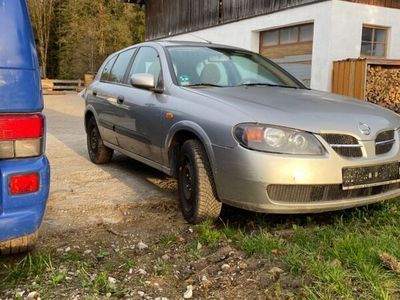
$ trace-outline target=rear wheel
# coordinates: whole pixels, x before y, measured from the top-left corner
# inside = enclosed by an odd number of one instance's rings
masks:
[[[15,239],[2,242],[0,242],[0,253],[1,255],[5,255],[23,253],[29,251],[33,249],[35,245],[37,240],[38,234],[39,233],[35,232],[34,233],[21,237]]]
[[[100,135],[95,119],[93,117],[88,121],[87,130],[87,145],[89,156],[92,162],[96,164],[104,164],[110,162],[113,154],[113,150],[104,145],[103,141]]]
[[[198,140],[188,140],[183,145],[181,149],[178,165],[178,179],[179,201],[180,206],[183,216],[189,223],[196,224],[208,219],[214,220],[218,218],[220,214],[222,205],[216,197],[216,192],[213,177],[207,155],[203,146]]]

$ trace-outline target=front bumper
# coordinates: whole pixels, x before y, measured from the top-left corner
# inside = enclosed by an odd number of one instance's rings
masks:
[[[332,200],[300,202],[295,199],[291,201],[280,201],[272,200],[267,192],[267,187],[271,185],[302,186],[342,186],[342,169],[349,167],[359,167],[385,164],[400,161],[399,143],[397,142],[389,153],[369,158],[361,158],[351,159],[342,157],[332,150],[328,150],[327,154],[323,156],[299,156],[263,153],[246,149],[240,146],[229,148],[213,146],[215,169],[215,179],[218,195],[222,202],[234,206],[258,212],[275,213],[312,213],[337,210],[365,205],[393,198],[400,196],[400,188],[396,188],[369,195]]]
[[[38,158],[0,161],[0,174],[1,182],[0,205],[0,241],[4,241],[28,235],[37,231],[42,221],[49,193],[50,179],[50,171],[48,159],[44,156]],[[13,196],[9,194],[9,190],[8,183],[10,175],[15,174],[30,173],[35,172],[39,173],[40,179],[40,187],[38,192],[27,194]]]

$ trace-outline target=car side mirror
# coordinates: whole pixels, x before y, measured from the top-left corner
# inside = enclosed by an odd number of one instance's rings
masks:
[[[154,89],[155,87],[155,79],[153,75],[148,73],[139,73],[131,76],[130,81],[131,85],[138,88],[149,89]]]

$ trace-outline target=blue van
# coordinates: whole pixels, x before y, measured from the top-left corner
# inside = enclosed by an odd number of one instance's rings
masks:
[[[0,0],[0,144],[0,254],[20,253],[30,250],[36,242],[38,230],[44,214],[49,192],[50,178],[50,172],[48,160],[44,154],[45,146],[45,119],[42,114],[43,106],[43,99],[41,89],[39,65],[35,48],[35,43],[25,0]]]

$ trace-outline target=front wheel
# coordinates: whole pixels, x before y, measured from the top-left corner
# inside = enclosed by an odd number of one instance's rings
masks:
[[[93,117],[88,121],[87,130],[87,146],[90,159],[93,163],[98,164],[104,164],[110,162],[113,154],[113,150],[105,146],[102,139],[95,120]]]
[[[182,213],[185,219],[190,223],[197,224],[205,220],[214,220],[218,218],[220,214],[222,205],[220,201],[217,200],[214,182],[210,166],[207,155],[203,146],[198,140],[188,140],[182,146],[178,163],[178,180],[179,202]]]

